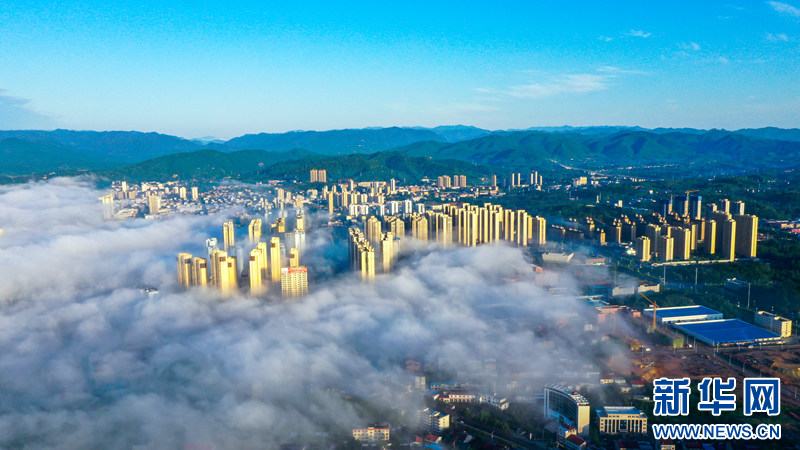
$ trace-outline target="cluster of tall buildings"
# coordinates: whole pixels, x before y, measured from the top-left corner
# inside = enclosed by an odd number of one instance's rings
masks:
[[[327,183],[327,173],[325,169],[310,169],[310,182],[313,183],[318,182],[323,183]]]
[[[164,183],[144,182],[140,184],[130,184],[125,181],[113,183],[114,192],[99,197],[103,208],[104,219],[111,219],[115,217],[115,201],[127,201],[136,200],[142,203],[141,212],[154,216],[161,213],[164,199],[176,204],[188,204],[192,202],[198,202],[200,198],[198,186],[187,187],[171,183]]]
[[[374,216],[363,216],[363,231],[355,226],[349,230],[349,243],[351,268],[361,273],[363,279],[368,280],[375,276],[377,266],[384,273],[390,272],[399,254],[401,240],[408,236],[418,240],[436,242],[445,249],[453,245],[473,246],[501,241],[509,242],[521,246],[534,245],[541,248],[546,242],[546,221],[543,217],[532,216],[523,210],[505,209],[501,206],[487,203],[482,206],[463,204],[446,204],[430,209],[423,214],[413,213],[403,218],[396,216],[390,216],[380,219]]]
[[[513,172],[509,174],[507,182],[507,187],[511,188],[528,187],[541,187],[543,183],[543,177],[536,171],[532,171],[524,176],[519,172]],[[492,177],[492,186],[495,187],[497,181],[495,176]]]
[[[373,214],[380,216],[408,215],[414,212],[424,213],[425,205],[421,203],[416,204],[409,199],[387,201],[386,196],[396,193],[396,182],[393,178],[389,183],[379,182],[367,183],[369,192],[358,192],[353,182],[350,186],[344,185],[337,185],[323,189],[323,196],[327,199],[326,208],[329,214],[334,215],[337,210],[343,209],[351,216],[362,216]]]
[[[758,216],[745,214],[745,203],[740,201],[734,202],[724,199],[717,204],[711,203],[706,205],[704,216],[701,196],[689,196],[688,194],[673,205],[673,199],[662,199],[659,203],[661,214],[655,214],[648,220],[638,215],[632,220],[625,216],[615,221],[610,228],[613,242],[633,242],[637,258],[642,261],[649,261],[654,258],[662,261],[687,260],[697,251],[710,255],[718,255],[721,259],[733,261],[737,257],[753,258],[757,253],[757,240]]]
[[[308,272],[306,267],[300,265],[300,253],[305,241],[305,219],[301,213],[295,218],[295,231],[286,232],[286,218],[280,217],[270,225],[271,233],[268,242],[262,241],[263,231],[263,219],[252,219],[248,225],[248,248],[252,249],[244,256],[245,247],[236,245],[235,225],[233,221],[228,221],[223,224],[223,250],[218,249],[216,238],[207,240],[208,258],[196,257],[188,253],[179,253],[178,258],[178,281],[183,287],[200,286],[211,286],[226,294],[231,294],[248,285],[250,295],[259,296],[266,294],[272,285],[280,284],[281,291],[283,298],[297,298],[305,296],[308,292]],[[288,257],[280,237],[293,242],[294,247],[289,248]],[[243,261],[247,261],[246,268]]]
[[[467,177],[464,175],[453,175],[452,179],[449,175],[444,175],[437,178],[437,187],[441,189],[460,188],[464,188],[468,187],[467,181]]]

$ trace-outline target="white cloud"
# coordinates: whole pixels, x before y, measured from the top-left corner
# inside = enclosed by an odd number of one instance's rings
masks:
[[[686,42],[684,43],[680,43],[679,46],[684,50],[689,50],[694,51],[696,52],[701,50],[701,46],[698,43],[694,42]]]
[[[625,34],[628,36],[635,37],[648,38],[652,36],[652,33],[643,31],[644,30],[639,30],[631,29]]]
[[[779,13],[788,15],[794,17],[800,17],[800,9],[796,7],[786,3],[774,1],[768,1],[767,3],[776,11]]]
[[[610,42],[614,39],[613,38],[606,36],[599,36],[598,39],[605,42]]]
[[[582,334],[585,319],[593,312],[571,297],[554,298],[536,285],[521,250],[503,245],[408,253],[393,274],[378,277],[374,284],[362,284],[345,272],[324,281],[312,280],[311,295],[299,302],[287,303],[236,296],[224,301],[211,291],[177,289],[175,277],[175,256],[178,251],[204,252],[203,238],[219,230],[220,217],[200,216],[114,222],[103,222],[97,191],[88,181],[57,179],[46,182],[0,187],[0,219],[5,231],[0,238],[0,348],[0,447],[46,448],[189,448],[278,448],[282,443],[320,441],[319,431],[342,430],[380,420],[366,410],[390,405],[405,412],[402,421],[412,421],[421,398],[406,394],[413,381],[402,366],[405,357],[428,358],[446,373],[465,373],[474,380],[506,390],[512,377],[519,380],[525,395],[536,395],[543,380],[565,382],[599,370],[591,364],[596,348]],[[332,236],[331,228],[312,227],[306,262],[313,268],[346,266],[346,246]],[[596,78],[576,75],[561,83],[577,90],[598,89]],[[151,298],[140,291],[143,286],[158,287],[160,294]],[[562,286],[573,287],[569,274],[561,273]],[[532,330],[544,329],[544,339]]]
[[[788,42],[789,38],[787,34],[783,33],[779,33],[775,34],[771,33],[767,33],[764,38],[768,41],[775,42]]]
[[[609,76],[605,75],[591,74],[568,74],[560,77],[541,82],[537,82],[521,85],[513,86],[508,89],[508,94],[514,97],[521,98],[539,98],[557,95],[573,93],[585,93],[606,90],[608,87],[608,82]]]

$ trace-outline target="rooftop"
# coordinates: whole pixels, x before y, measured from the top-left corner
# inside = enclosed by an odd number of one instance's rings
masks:
[[[636,415],[642,417],[647,417],[645,413],[637,408],[630,406],[605,406],[601,409],[597,409],[597,413],[599,417],[606,417],[614,415]]]
[[[701,339],[705,339],[714,344],[729,344],[751,342],[759,340],[779,340],[780,336],[760,327],[750,324],[739,319],[727,319],[723,320],[711,320],[683,323],[675,325],[676,328],[688,334],[696,336]]]
[[[549,384],[545,386],[545,389],[553,390],[570,397],[577,403],[582,404],[589,404],[588,400],[580,394],[573,389],[562,385],[554,384]]]
[[[691,305],[689,306],[663,308],[658,308],[656,315],[660,318],[671,318],[685,316],[712,315],[721,315],[721,313],[715,310],[701,305]],[[653,308],[644,309],[644,312],[652,315]]]

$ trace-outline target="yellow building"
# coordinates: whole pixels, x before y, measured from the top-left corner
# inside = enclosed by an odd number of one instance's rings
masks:
[[[354,439],[366,442],[385,442],[390,440],[390,425],[371,425],[365,428],[355,428],[352,430]]]
[[[257,296],[263,294],[266,290],[267,285],[264,281],[264,276],[266,267],[264,265],[263,247],[258,246],[251,251],[249,257],[249,271],[250,291],[251,295]]]
[[[516,218],[514,210],[504,210],[503,229],[504,239],[508,242],[514,242],[516,238]]]
[[[516,210],[516,218],[515,222],[517,227],[516,240],[517,245],[525,247],[528,245],[528,215],[526,211],[522,210]]]
[[[328,193],[328,199],[327,197],[328,205],[328,212],[331,216],[332,215],[334,214],[335,204],[335,192],[332,191]]]
[[[657,239],[657,254],[659,259],[663,261],[672,261],[674,253],[674,238],[665,235],[661,236]]]
[[[181,286],[187,288],[191,285],[192,275],[192,255],[188,253],[179,253],[177,257],[177,261],[178,281]]]
[[[405,238],[405,223],[398,217],[394,216],[390,216],[387,220],[389,231],[396,237],[401,238]]]
[[[417,213],[413,213],[410,220],[411,222],[412,237],[419,240],[428,241],[428,219],[424,216],[422,216]]]
[[[206,287],[208,283],[208,263],[206,259],[198,257],[194,257],[192,260],[192,278],[191,283],[192,285]]]
[[[704,221],[705,238],[704,239],[704,252],[710,255],[716,253],[717,239],[716,241],[717,233],[717,222],[714,220],[710,220],[708,219]]]
[[[783,338],[787,338],[791,336],[792,330],[792,321],[790,320],[765,311],[757,311],[754,316],[754,320],[755,324],[772,332],[779,335]]]
[[[270,240],[270,264],[271,278],[272,282],[281,282],[281,269],[282,265],[281,256],[281,251],[280,247],[281,245],[279,237],[272,237]]]
[[[238,287],[236,263],[235,257],[228,255],[226,251],[214,250],[211,255],[211,264],[213,285],[224,294],[230,294],[236,291]]]
[[[374,279],[375,275],[375,253],[374,249],[361,231],[356,228],[349,228],[349,255],[352,269],[360,273],[362,280],[367,281]]]
[[[691,256],[691,248],[692,234],[690,230],[686,228],[679,228],[675,227],[673,231],[674,247],[674,259],[679,260],[688,260]]]
[[[254,219],[250,221],[248,228],[248,233],[250,242],[254,244],[259,242],[261,238],[262,232],[262,219]]]
[[[148,194],[148,204],[149,214],[154,215],[159,214],[160,210],[160,197],[155,194]]]
[[[722,258],[731,261],[735,260],[736,234],[736,221],[729,219],[722,222],[722,240],[720,244],[720,250]]]
[[[308,293],[307,267],[303,266],[299,266],[297,267],[289,267],[281,269],[281,282],[282,298],[300,298],[306,296]]]
[[[635,250],[637,258],[641,261],[644,262],[650,261],[651,255],[650,244],[651,242],[649,238],[645,236],[641,236],[636,239],[635,244]]]
[[[647,423],[648,419],[646,414],[634,407],[628,406],[606,406],[596,411],[598,419],[598,426],[600,434],[647,434]]]
[[[289,254],[289,267],[298,267],[299,265],[299,250],[296,248],[291,248]]]
[[[395,241],[394,234],[390,233],[383,233],[380,244],[381,252],[382,269],[384,273],[390,272],[397,256],[397,241]]]
[[[378,245],[381,239],[382,235],[382,226],[381,222],[377,218],[373,216],[369,216],[365,224],[365,230],[366,238],[370,243],[374,245]]]
[[[327,174],[326,169],[310,169],[310,182],[314,183],[315,182],[327,183]]]
[[[197,201],[199,198],[199,191],[198,187],[194,186],[196,187],[191,187],[191,197],[193,201]]]
[[[223,236],[224,250],[227,251],[235,245],[235,236],[234,225],[233,221],[228,221],[223,223]]]
[[[547,228],[546,219],[542,217],[536,216],[532,218],[532,244],[540,248],[546,244],[546,234]]]
[[[286,232],[286,225],[285,220],[283,217],[279,217],[276,221],[271,227],[275,233],[277,233],[282,234]]]
[[[758,217],[753,215],[743,214],[741,215],[735,215],[734,219],[736,223],[736,233],[735,252],[737,256],[748,258],[754,258],[757,254],[757,239]],[[741,202],[735,202],[734,206]]]

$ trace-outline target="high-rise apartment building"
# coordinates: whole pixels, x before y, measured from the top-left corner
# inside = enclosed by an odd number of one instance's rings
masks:
[[[291,299],[305,297],[308,293],[308,287],[307,266],[299,266],[297,267],[292,267],[282,268],[280,272],[281,274],[280,282],[281,282],[282,297]]]
[[[148,206],[149,214],[154,215],[159,214],[160,210],[160,197],[155,194],[148,194]]]
[[[198,187],[194,186],[195,187],[191,187],[191,197],[193,201],[198,201],[199,197],[199,191]]]
[[[264,275],[267,267],[263,265],[265,260],[263,253],[263,247],[258,246],[249,253],[249,271],[250,291],[251,295],[258,296],[264,293],[266,290],[267,283],[264,282]]]
[[[757,256],[757,239],[758,217],[753,215],[742,214],[740,215],[735,215],[734,218],[736,225],[736,231],[735,252],[737,256],[748,258],[753,258]]]
[[[272,237],[270,240],[270,267],[271,277],[272,282],[280,282],[281,280],[282,257],[281,252],[281,242],[279,237]]]
[[[705,253],[710,254],[708,255],[716,254],[717,248],[717,221],[710,219],[706,219],[704,222],[705,237],[703,246]]]
[[[720,250],[722,258],[731,261],[735,260],[736,234],[736,222],[730,218],[722,222],[722,239],[720,243]]]
[[[417,213],[413,213],[410,218],[411,225],[412,237],[419,240],[428,241],[428,219],[424,216]]]
[[[289,267],[298,267],[299,265],[299,249],[297,248],[291,248],[289,254]]]
[[[230,256],[224,251],[215,250],[211,256],[211,264],[213,285],[224,294],[231,294],[238,288],[236,258],[232,256]]]
[[[177,257],[177,262],[178,282],[182,287],[187,288],[191,285],[192,271],[192,255],[188,253],[179,253]]]
[[[651,256],[651,252],[650,248],[651,246],[651,242],[650,237],[642,236],[637,238],[635,242],[635,250],[637,258],[641,261],[644,262],[650,261]]]
[[[313,182],[327,183],[327,173],[325,169],[310,169],[310,182],[315,183]]]
[[[374,249],[365,236],[362,231],[357,228],[349,228],[349,252],[351,267],[360,273],[363,280],[368,281],[374,279],[375,275],[375,253]]]
[[[691,248],[692,234],[690,229],[677,227],[672,230],[672,234],[674,239],[674,259],[679,260],[687,260],[691,258]]]
[[[657,254],[659,259],[663,261],[672,261],[674,254],[674,238],[665,235],[661,236],[657,239]]]
[[[209,274],[208,273],[208,263],[205,258],[197,257],[193,257],[192,260],[192,274],[191,285],[205,287],[208,285]]]
[[[382,225],[380,220],[374,216],[369,216],[365,223],[365,231],[367,240],[373,245],[379,245],[382,235]]]
[[[397,256],[397,252],[399,243],[391,232],[383,233],[380,243],[381,255],[382,269],[384,273],[388,273],[391,271]]]
[[[702,216],[702,195],[691,195],[689,202],[689,215],[691,219],[696,220],[701,220]]]
[[[387,220],[388,227],[389,231],[396,237],[401,238],[405,238],[405,224],[401,218],[394,216],[390,216]]]
[[[101,197],[100,198],[103,209],[103,218],[107,220],[114,218],[114,197],[112,194],[108,194]]]
[[[224,245],[223,247],[226,252],[235,245],[235,232],[234,225],[233,221],[227,221],[223,223],[223,241]]]
[[[249,239],[252,244],[256,244],[260,241],[262,233],[262,219],[254,219],[249,222],[248,231]]]

